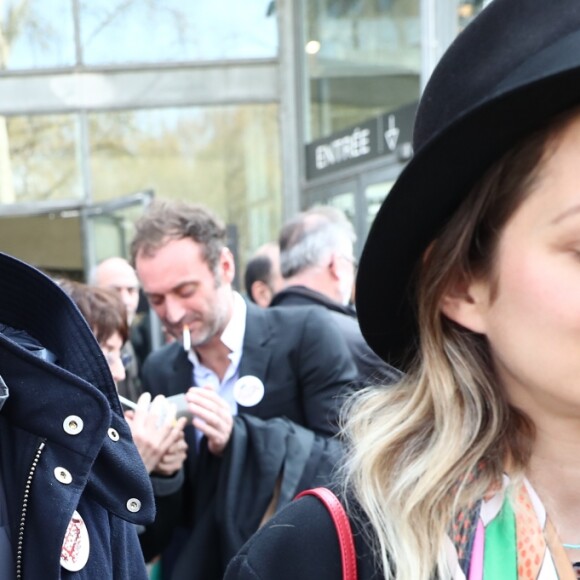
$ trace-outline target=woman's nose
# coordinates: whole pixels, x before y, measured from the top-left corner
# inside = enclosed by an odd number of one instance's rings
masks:
[[[126,371],[122,359],[119,355],[114,362],[109,364],[112,375],[115,383],[122,381],[126,378]]]

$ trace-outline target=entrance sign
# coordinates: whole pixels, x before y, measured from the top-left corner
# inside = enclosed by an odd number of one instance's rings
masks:
[[[321,171],[333,166],[341,166],[350,165],[349,161],[372,157],[376,156],[376,134],[376,127],[371,123],[364,123],[342,134],[335,134],[331,141],[326,140],[314,146],[314,159],[316,170]]]
[[[358,124],[350,128],[335,133],[329,136],[306,145],[306,173],[309,180],[341,170],[384,155],[391,155],[397,152],[398,147],[411,142],[412,129],[417,103],[414,102],[391,112]]]

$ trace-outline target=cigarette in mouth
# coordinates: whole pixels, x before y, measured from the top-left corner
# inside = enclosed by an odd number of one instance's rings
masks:
[[[190,331],[187,325],[184,324],[183,329],[183,347],[185,352],[189,352],[191,348],[191,338]]]

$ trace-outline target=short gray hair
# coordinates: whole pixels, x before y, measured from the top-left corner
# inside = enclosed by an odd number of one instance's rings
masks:
[[[315,208],[299,214],[294,218],[285,224],[281,230],[279,239],[280,249],[280,267],[283,278],[288,278],[295,275],[312,266],[320,265],[329,253],[340,250],[347,243],[353,244],[356,239],[353,227],[344,214],[335,208],[325,206]]]

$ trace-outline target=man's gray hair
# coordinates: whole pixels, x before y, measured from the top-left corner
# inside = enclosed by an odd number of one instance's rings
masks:
[[[347,244],[353,244],[356,239],[353,227],[344,214],[338,209],[326,206],[320,206],[299,214],[282,227],[279,240],[280,248],[280,267],[282,276],[287,279],[310,267],[322,264],[329,254],[342,251]]]

